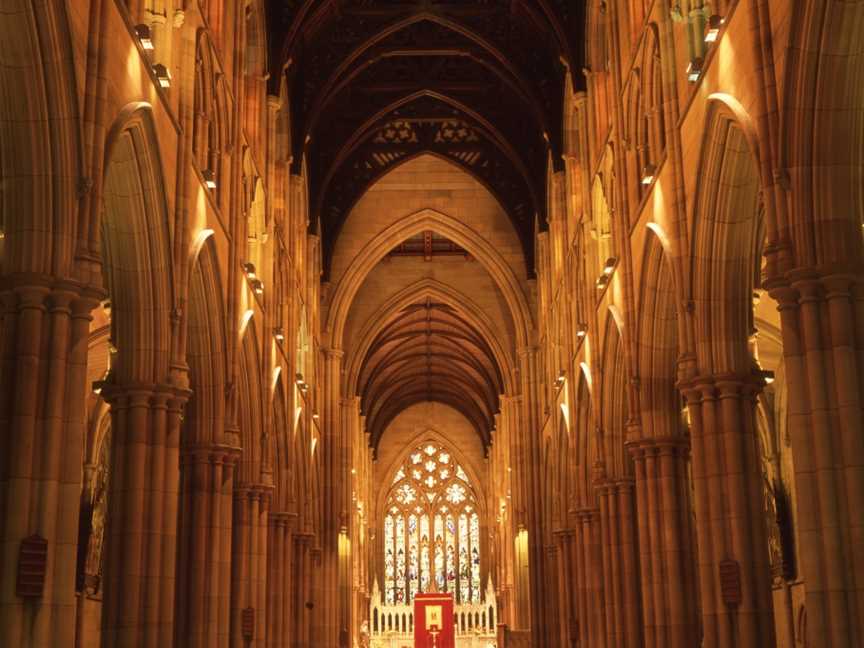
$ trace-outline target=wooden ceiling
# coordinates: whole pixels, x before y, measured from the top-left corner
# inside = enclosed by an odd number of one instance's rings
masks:
[[[584,4],[583,0],[268,0],[271,92],[276,92],[284,74],[291,102],[293,172],[299,172],[305,158],[309,175],[312,223],[320,222],[327,275],[334,243],[348,212],[373,182],[397,165],[425,152],[458,164],[488,188],[498,199],[520,237],[528,268],[533,268],[535,215],[544,228],[547,155],[559,167],[562,148],[562,112],[567,62],[575,88],[582,88]]]
[[[370,436],[370,445],[375,449],[387,425],[404,409],[416,403],[430,401],[444,403],[459,411],[471,422],[486,446],[490,443],[495,414],[499,411],[499,396],[504,390],[502,374],[488,343],[467,318],[450,306],[427,299],[401,309],[392,316],[376,337],[367,354],[361,370],[358,391],[362,394],[361,407]]]

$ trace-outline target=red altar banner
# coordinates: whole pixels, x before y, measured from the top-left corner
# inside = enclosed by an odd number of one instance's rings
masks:
[[[452,594],[446,593],[417,593],[414,599],[414,648],[455,648],[454,606]]]

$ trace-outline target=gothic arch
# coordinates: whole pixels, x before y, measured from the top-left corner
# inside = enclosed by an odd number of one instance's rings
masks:
[[[401,219],[375,236],[354,259],[338,284],[328,313],[326,328],[335,347],[341,346],[344,334],[345,321],[356,293],[371,270],[388,252],[405,239],[427,230],[431,230],[444,236],[463,248],[480,261],[495,281],[507,302],[515,326],[518,346],[522,347],[528,342],[532,323],[531,313],[526,299],[512,270],[498,252],[478,233],[457,219],[432,209],[424,209]]]
[[[263,410],[264,396],[261,392],[261,386],[270,383],[263,378],[258,338],[254,320],[247,327],[242,338],[239,353],[239,369],[237,377],[237,419],[242,450],[238,470],[238,484],[260,484],[269,467],[262,441],[264,430],[264,414]]]
[[[0,89],[9,99],[0,106],[0,140],[3,144],[0,166],[3,190],[0,194],[0,230],[6,235],[0,246],[0,267],[4,276],[21,271],[65,277],[72,275],[76,243],[89,244],[88,220],[80,216],[78,195],[83,167],[73,53],[65,3],[21,2],[4,11],[0,34]]]
[[[135,103],[127,107],[109,132],[106,145],[105,178],[102,191],[103,211],[101,226],[103,273],[111,300],[111,340],[117,350],[116,362],[112,362],[112,375],[115,382],[121,383],[130,381],[157,384],[168,379],[172,333],[170,326],[173,300],[172,259],[168,222],[169,217],[156,135],[149,107]]]
[[[746,132],[732,113],[715,102],[709,112],[695,199],[692,272],[690,288],[695,308],[695,348],[698,371],[710,375],[721,373],[750,373],[753,363],[747,343],[753,332],[752,309],[752,290],[760,283],[759,272],[763,240],[760,194],[759,166]]]
[[[601,405],[602,457],[606,476],[612,479],[619,479],[625,477],[632,477],[633,473],[632,461],[625,448],[626,436],[626,425],[629,415],[627,368],[625,360],[624,345],[617,322],[610,311],[606,319],[602,365],[603,369],[600,399]]]

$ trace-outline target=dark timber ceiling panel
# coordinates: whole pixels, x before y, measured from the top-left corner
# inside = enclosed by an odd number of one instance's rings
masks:
[[[370,185],[395,166],[426,152],[462,167],[492,192],[506,211],[520,237],[529,271],[533,268],[534,218],[544,227],[547,155],[557,167],[561,164],[563,97],[567,62],[575,88],[582,88],[584,0],[269,0],[271,91],[276,92],[284,74],[290,92],[294,172],[299,172],[304,158],[308,165],[312,222],[320,220],[327,274],[334,242],[348,213]]]
[[[406,408],[418,402],[436,401],[446,404],[461,412],[471,423],[488,447],[495,415],[499,410],[499,395],[505,391],[500,369],[487,342],[471,323],[452,307],[427,299],[406,307],[393,315],[375,338],[366,356],[361,370],[358,392],[362,394],[361,409],[366,418],[372,448],[376,448],[381,436],[393,418]]]

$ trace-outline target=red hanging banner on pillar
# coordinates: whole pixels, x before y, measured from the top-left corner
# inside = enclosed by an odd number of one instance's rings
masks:
[[[414,648],[455,648],[454,606],[452,594],[442,593],[417,593],[414,599]]]

